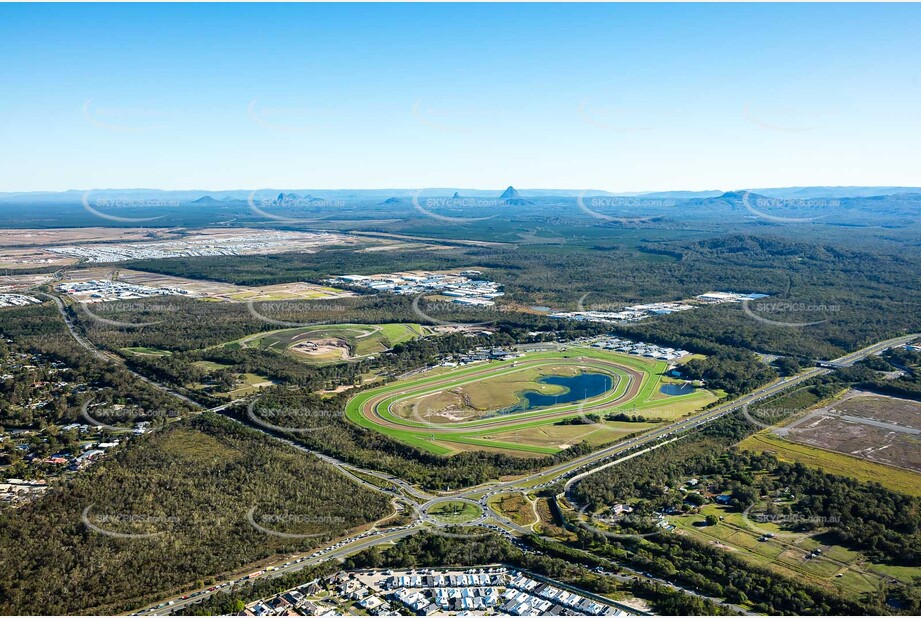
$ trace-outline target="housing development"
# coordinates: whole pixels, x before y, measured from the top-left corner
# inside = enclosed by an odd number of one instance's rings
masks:
[[[617,311],[597,310],[583,310],[572,312],[554,312],[550,317],[599,322],[630,322],[643,320],[656,316],[664,316],[677,312],[692,310],[698,305],[709,304],[736,303],[764,298],[768,295],[754,293],[746,294],[731,292],[710,292],[698,295],[694,299],[672,302],[658,302],[626,306]]]
[[[525,574],[498,565],[464,570],[439,570],[425,569],[405,571],[384,570],[341,572],[323,578],[319,578],[273,596],[250,602],[239,614],[250,616],[301,615],[306,616],[351,615],[447,615],[494,615],[498,613],[515,616],[631,616],[636,610],[601,599],[589,593],[551,582],[542,577]]]
[[[413,296],[429,293],[441,297],[445,297],[451,302],[465,305],[487,307],[495,304],[495,299],[504,296],[501,284],[481,279],[482,271],[469,269],[454,273],[443,273],[421,272],[384,274],[368,276],[360,275],[345,275],[329,279],[328,282],[334,285],[341,284],[350,285],[376,292],[383,292]]]

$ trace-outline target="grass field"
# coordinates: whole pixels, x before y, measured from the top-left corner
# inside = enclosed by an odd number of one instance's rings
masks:
[[[482,515],[482,509],[471,503],[463,501],[449,501],[438,503],[429,508],[427,513],[442,523],[453,524],[458,524],[467,523],[476,519]]]
[[[772,452],[782,461],[797,462],[822,469],[829,473],[854,478],[862,482],[877,482],[890,489],[914,496],[921,496],[921,475],[908,470],[868,461],[863,459],[810,446],[794,443],[774,435],[766,430],[748,437],[739,444],[740,448],[759,452],[766,451]]]
[[[499,494],[490,498],[488,502],[489,506],[507,517],[520,526],[530,526],[538,521],[536,514],[536,508],[522,493],[515,493],[511,494]]]
[[[686,395],[657,398],[667,363],[593,348],[574,346],[564,351],[532,352],[518,359],[469,365],[456,368],[441,368],[359,393],[349,401],[345,413],[351,421],[431,452],[445,455],[475,448],[521,456],[550,455],[584,441],[594,445],[606,444],[654,427],[653,423],[613,421],[591,422],[607,414],[621,412],[653,419],[672,419],[691,413],[716,400],[720,394],[701,389]],[[553,385],[537,384],[534,379],[551,375],[572,377],[581,374],[603,374],[610,377],[611,389],[586,399],[572,398],[557,405],[546,405],[500,414],[505,405],[518,401],[522,391],[528,390],[547,395],[563,395],[570,389]],[[492,407],[484,414],[463,414],[461,403],[474,410],[479,406]],[[580,416],[583,422],[579,425],[564,422]],[[455,407],[444,412],[452,402]]]
[[[172,354],[172,352],[165,350],[161,350],[154,348],[140,346],[138,347],[130,347],[122,348],[121,350],[137,356],[168,356]]]
[[[234,373],[239,382],[233,389],[226,391],[218,391],[212,390],[211,394],[217,397],[235,399],[242,397],[274,384],[274,382],[267,377],[252,373]],[[215,371],[232,367],[231,365],[226,365],[211,361],[195,361],[193,365],[204,370],[209,373]],[[186,386],[198,390],[207,389],[205,385],[194,383]]]
[[[355,359],[380,353],[390,349],[395,345],[427,335],[428,330],[419,324],[398,323],[394,324],[340,324],[316,325],[284,329],[251,335],[223,345],[232,348],[257,348],[285,354],[306,362],[320,364]]]
[[[753,528],[742,514],[728,507],[710,504],[703,506],[698,514],[667,517],[668,521],[676,526],[678,533],[689,535],[703,542],[731,552],[752,563],[807,583],[836,591],[850,598],[858,598],[863,592],[874,592],[887,578],[895,578],[909,583],[915,576],[921,576],[921,568],[893,567],[870,562],[860,553],[838,546],[824,544],[819,541],[821,531],[805,534],[792,534],[771,523],[756,523],[757,529]],[[708,513],[724,518],[718,524],[710,526],[701,524]],[[759,541],[763,531],[782,534],[770,539]],[[821,548],[822,555],[812,558],[806,558],[816,548]]]

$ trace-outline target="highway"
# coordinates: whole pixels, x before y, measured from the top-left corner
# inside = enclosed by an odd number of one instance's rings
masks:
[[[393,475],[352,465],[325,454],[307,448],[291,440],[266,432],[271,437],[319,458],[364,487],[389,495],[397,511],[407,509],[416,515],[412,523],[385,532],[372,527],[369,531],[339,541],[308,556],[302,556],[268,567],[263,577],[275,577],[327,560],[343,558],[373,546],[392,543],[424,529],[439,533],[444,526],[425,513],[434,504],[453,499],[476,502],[484,513],[470,524],[508,536],[532,534],[532,529],[517,525],[488,505],[489,498],[498,493],[520,492],[524,494],[565,480],[564,494],[582,479],[677,439],[681,435],[741,409],[746,405],[773,395],[834,369],[815,367],[790,377],[783,378],[732,401],[678,420],[665,426],[540,471],[509,481],[494,481],[454,492],[429,493]],[[244,577],[223,582],[206,590],[168,599],[157,605],[137,612],[146,615],[169,615],[207,596],[248,580]],[[829,362],[834,366],[847,367],[870,355],[910,342],[921,335],[911,334],[879,342]],[[61,298],[48,294],[55,303],[75,341],[98,359],[123,364],[121,360],[97,348],[80,334],[72,323]],[[200,411],[203,407],[184,395],[126,368],[135,376],[161,391],[181,399]],[[358,475],[372,476],[392,485],[395,489],[383,489]],[[233,404],[228,403],[209,409],[218,412]],[[392,514],[376,523],[392,518]]]
[[[215,593],[227,591],[234,585],[242,585],[258,579],[270,579],[301,570],[305,567],[314,565],[330,560],[341,560],[375,545],[394,543],[421,530],[419,525],[387,532],[375,532],[363,539],[355,541],[344,540],[315,551],[311,556],[319,552],[320,556],[312,557],[301,555],[290,556],[285,563],[277,563],[264,569],[262,574],[252,580],[246,575],[216,583],[210,587],[167,599],[158,604],[136,612],[132,615],[159,615],[182,614],[181,609],[199,602]]]
[[[140,374],[127,367],[121,359],[114,355],[101,350],[82,335],[73,323],[60,297],[56,295],[42,292],[41,294],[51,299],[54,303],[63,319],[70,334],[77,344],[84,348],[95,358],[107,363],[115,363],[120,365],[127,371],[137,378],[143,381],[152,387],[179,399],[195,409],[201,409],[201,405],[190,398],[174,390]]]

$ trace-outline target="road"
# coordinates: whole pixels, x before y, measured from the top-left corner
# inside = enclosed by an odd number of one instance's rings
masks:
[[[63,319],[70,334],[77,344],[84,348],[95,358],[107,363],[115,363],[120,365],[127,371],[140,380],[154,388],[179,399],[183,401],[194,409],[201,409],[201,405],[185,395],[144,376],[127,367],[121,359],[100,349],[82,335],[73,323],[69,314],[63,302],[59,296],[48,293],[41,293],[53,301]]]
[[[391,543],[424,529],[438,530],[437,523],[425,512],[431,505],[452,499],[471,500],[473,496],[481,496],[476,501],[483,510],[483,517],[476,519],[475,524],[510,536],[509,529],[520,535],[531,534],[531,530],[516,524],[489,506],[489,497],[497,493],[520,492],[525,493],[567,479],[564,493],[584,478],[658,447],[717,419],[740,410],[744,406],[773,395],[819,375],[829,373],[832,369],[816,367],[762,387],[736,400],[673,422],[666,426],[557,465],[511,481],[495,481],[455,492],[445,492],[435,495],[418,488],[392,475],[355,466],[307,448],[291,440],[266,432],[270,436],[295,448],[318,457],[362,486],[391,496],[394,505],[411,510],[417,516],[412,524],[384,532],[375,529],[316,552],[308,558],[302,557],[274,569],[266,576],[273,577],[330,559],[339,559],[376,545]],[[829,362],[837,366],[847,367],[870,355],[915,340],[920,334],[911,334],[876,343]],[[61,298],[48,294],[53,299],[72,337],[95,357],[108,362],[122,362],[98,348],[82,336],[72,323]],[[149,608],[138,613],[153,615],[170,614],[213,593],[246,580],[242,578],[220,584],[223,588],[213,588],[193,599],[174,598],[172,605]],[[184,395],[126,368],[131,373],[155,388],[181,399],[197,408],[202,407]],[[358,475],[370,476],[387,482],[398,489],[381,488]],[[232,404],[227,403],[210,409],[218,412]]]
[[[245,575],[237,578],[218,582],[209,588],[190,592],[176,597],[170,598],[154,606],[138,611],[133,615],[167,615],[181,613],[182,609],[199,602],[215,593],[227,591],[234,585],[243,585],[247,582],[265,579],[270,579],[301,570],[305,567],[315,565],[330,560],[340,560],[373,546],[397,542],[420,531],[422,527],[414,527],[385,533],[381,531],[366,539],[350,543],[346,541],[347,545],[340,547],[330,546],[316,551],[323,552],[318,557],[292,556],[285,564],[272,566],[257,578],[251,580]],[[163,605],[171,601],[172,605]],[[195,597],[190,596],[197,593]]]

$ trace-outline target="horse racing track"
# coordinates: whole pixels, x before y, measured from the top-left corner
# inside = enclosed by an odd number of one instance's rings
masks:
[[[529,457],[556,453],[584,441],[594,446],[612,442],[691,412],[716,399],[712,392],[700,389],[677,396],[664,395],[660,390],[668,366],[665,362],[585,347],[571,347],[564,351],[529,353],[514,360],[492,361],[455,368],[442,367],[357,394],[347,403],[346,416],[350,421],[428,451],[446,455],[468,450],[484,450]]]

